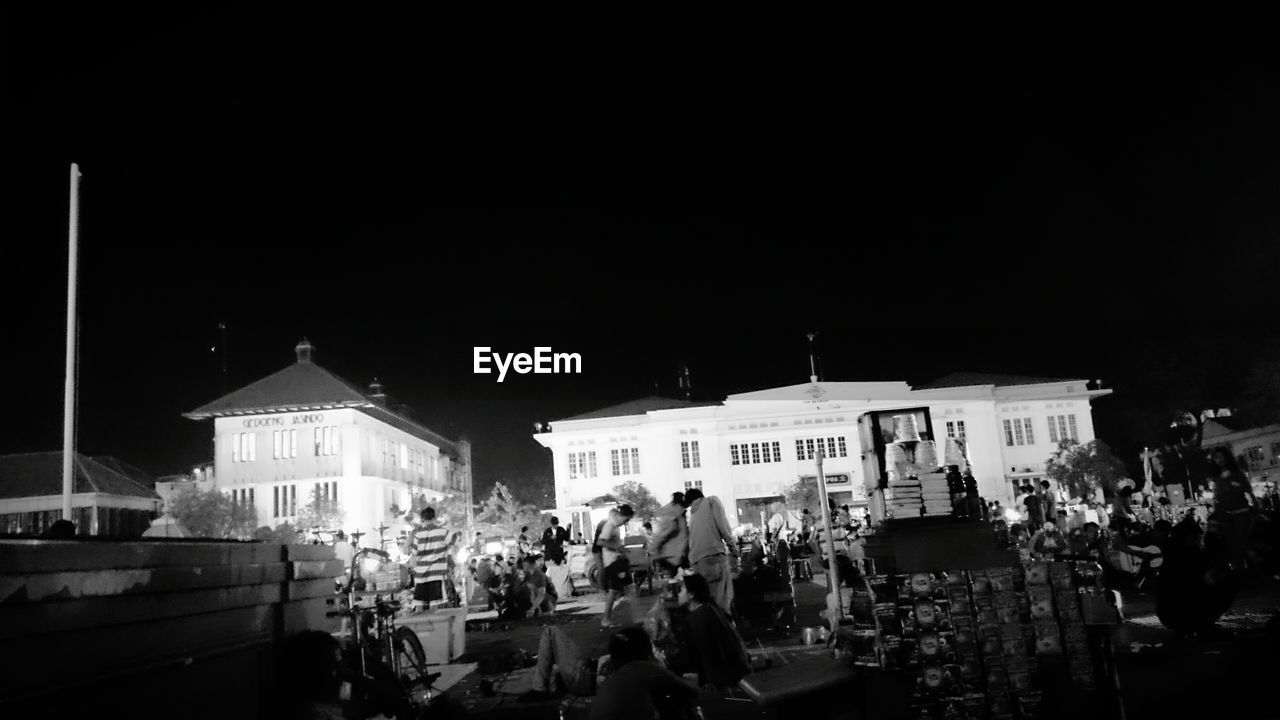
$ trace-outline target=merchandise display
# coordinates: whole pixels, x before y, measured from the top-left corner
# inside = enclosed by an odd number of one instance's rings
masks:
[[[1097,688],[1096,669],[1099,665],[1085,628],[1091,605],[1105,604],[1096,563],[1041,562],[1017,566],[941,572],[867,576],[854,591],[850,609],[853,624],[843,633],[858,666],[910,674],[914,718],[981,718],[989,720],[1029,720],[1039,717],[1045,682],[1057,677],[1079,692]]]

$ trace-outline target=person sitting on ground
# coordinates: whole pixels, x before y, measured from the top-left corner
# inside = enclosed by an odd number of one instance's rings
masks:
[[[526,556],[523,562],[523,577],[518,592],[517,604],[521,615],[529,614],[536,616],[546,613],[554,613],[558,599],[556,590],[548,581],[547,577],[539,566],[540,560],[537,556]]]
[[[1218,619],[1229,607],[1234,597],[1236,589],[1230,580],[1228,571],[1215,561],[1215,555],[1222,557],[1206,547],[1204,531],[1195,522],[1180,522],[1174,528],[1168,552],[1164,556],[1164,562],[1156,581],[1156,613],[1162,624],[1182,637],[1214,633]]]
[[[344,673],[340,642],[329,633],[317,630],[298,632],[284,641],[281,656],[281,676],[277,686],[279,693],[279,714],[290,720],[340,720],[345,716],[340,701]]]
[[[1050,557],[1065,554],[1068,548],[1066,539],[1054,522],[1044,521],[1042,532],[1038,533],[1032,545],[1033,552],[1043,557]]]
[[[679,602],[690,610],[686,620],[685,644],[691,664],[696,667],[700,683],[705,690],[723,691],[734,687],[751,669],[749,655],[743,642],[724,611],[714,602],[706,579],[696,574],[686,574],[679,595]]]
[[[700,690],[694,684],[676,675],[655,660],[651,641],[648,634],[640,627],[629,627],[618,632],[609,640],[609,673],[598,689],[589,714],[589,720],[652,720],[656,718],[671,718],[687,716],[687,710],[697,699]]]
[[[570,695],[584,697],[594,695],[599,679],[608,670],[608,657],[595,658],[590,655],[571,637],[560,626],[544,627],[539,643],[536,663],[531,684],[532,690],[521,698],[525,701],[536,701],[551,697],[559,686]]]
[[[639,627],[626,628],[610,639],[607,653],[596,658],[559,626],[545,627],[540,639],[530,691],[520,698],[525,702],[541,701],[555,696],[558,688],[572,696],[589,697],[601,694],[606,705],[625,699],[627,705],[636,704],[650,715],[634,715],[629,712],[617,713],[623,717],[643,717],[647,720],[665,715],[655,713],[655,707],[664,707],[664,700],[675,695],[689,701],[697,694],[697,688],[670,672],[655,654],[648,634]],[[648,662],[653,668],[639,668],[624,673],[622,683],[614,683],[615,672],[634,662]],[[659,679],[657,698],[644,692],[654,684],[638,682],[637,673]],[[593,701],[592,718],[601,701],[601,697]],[[673,679],[680,684],[674,688],[662,686]],[[619,635],[628,639],[619,640]]]

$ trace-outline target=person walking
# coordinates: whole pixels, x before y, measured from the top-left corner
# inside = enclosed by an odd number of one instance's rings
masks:
[[[651,539],[649,548],[657,568],[666,579],[674,578],[680,568],[687,564],[687,558],[689,537],[687,520],[685,516],[686,508],[685,493],[675,492],[672,496],[671,502],[660,509],[657,514],[659,522],[657,530]]]
[[[693,571],[707,579],[713,600],[727,613],[731,612],[733,593],[732,576],[729,555],[737,559],[739,554],[723,505],[717,496],[705,497],[700,489],[695,488],[686,492],[686,499],[689,503],[689,560]]]
[[[444,587],[445,577],[448,570],[446,541],[448,529],[436,522],[436,513],[433,507],[424,507],[420,513],[421,523],[414,533],[412,543],[414,562],[413,572],[414,578],[414,592],[413,607],[415,611],[442,603],[445,598]]]
[[[621,623],[614,622],[612,618],[613,609],[617,601],[625,592],[626,588],[631,582],[630,566],[625,551],[625,526],[635,514],[629,504],[622,504],[610,511],[609,516],[601,525],[597,533],[596,544],[601,550],[601,587],[606,593],[604,612],[601,624],[603,628],[620,627]]]

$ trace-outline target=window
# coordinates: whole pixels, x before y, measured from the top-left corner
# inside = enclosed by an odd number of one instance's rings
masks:
[[[797,460],[814,460],[819,449],[823,452],[824,458],[848,457],[847,439],[843,436],[837,437],[796,439]],[[775,462],[781,462],[780,451],[775,458]]]
[[[1023,418],[1024,433],[1025,431],[1027,445],[1034,445],[1035,443],[1031,418]]]
[[[405,443],[400,443],[400,465],[401,469],[407,470],[409,466],[409,451]]]
[[[292,485],[288,487],[289,493],[289,516],[291,517],[296,515],[296,485]]]
[[[252,508],[256,507],[255,489],[251,487],[248,491],[249,495],[249,506]]]
[[[946,421],[946,428],[947,436],[950,437],[962,440],[966,438],[965,421],[961,420],[955,421]]]
[[[1006,436],[1006,446],[1014,446],[1014,439],[1011,420],[1003,420],[1004,431]]]
[[[596,477],[595,451],[586,452],[569,453],[569,471],[571,479],[584,478],[592,478]]]
[[[758,464],[762,463],[781,462],[780,442],[772,441],[773,442],[730,444],[731,464],[735,465]]]
[[[838,449],[839,457],[847,457],[847,452],[846,439],[843,435],[838,438]],[[963,422],[960,423],[962,437],[963,435]],[[775,443],[775,456],[776,454],[776,449],[777,443]],[[780,456],[775,460],[780,462]]]
[[[273,431],[273,458],[277,459],[297,458],[297,429],[290,429],[288,430],[279,430]]]
[[[1248,467],[1252,469],[1262,466],[1265,460],[1264,450],[1262,446],[1254,446],[1245,449],[1243,455]]]
[[[1270,450],[1271,448],[1271,456],[1270,464],[1275,465],[1280,464],[1280,442],[1271,443]]]
[[[685,490],[688,490],[696,488],[701,490],[703,486],[702,480],[695,480],[693,481],[685,481],[684,486]]]
[[[277,486],[273,488],[273,518],[279,518],[281,508],[280,495],[281,487]]]
[[[638,448],[611,449],[611,458],[614,476],[636,474],[640,473]]]
[[[256,433],[232,433],[231,438],[232,462],[236,463],[243,462],[251,462],[256,460]]]
[[[685,441],[681,443],[681,449],[682,467],[686,469],[695,468],[699,468],[700,464],[699,441]]]
[[[1016,445],[1020,446],[1025,444],[1024,440],[1023,427],[1020,419],[1015,418],[1013,421],[1014,436],[1016,441]]]
[[[1072,415],[1065,415],[1049,416],[1048,420],[1050,436],[1050,440],[1056,443],[1064,441],[1069,439],[1078,441],[1078,437],[1076,421],[1076,417],[1073,413]]]

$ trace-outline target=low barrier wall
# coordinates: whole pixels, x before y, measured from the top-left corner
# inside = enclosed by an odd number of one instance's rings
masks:
[[[135,542],[24,540],[0,540],[0,717],[62,716],[81,711],[116,711],[184,717],[266,717],[272,714],[276,657],[282,639],[303,629],[326,629],[326,602],[334,596],[333,580],[343,569],[328,546],[161,540]]]

